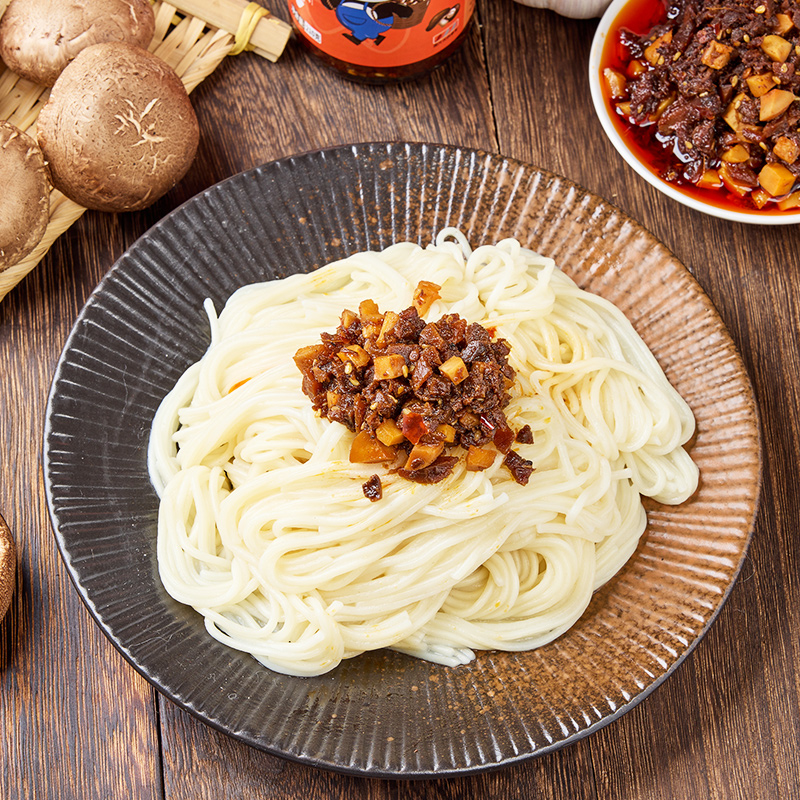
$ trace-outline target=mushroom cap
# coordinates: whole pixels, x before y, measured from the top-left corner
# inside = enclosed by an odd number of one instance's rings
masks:
[[[10,605],[16,580],[16,549],[13,537],[4,519],[0,515],[0,621],[4,617]]]
[[[63,69],[87,46],[106,41],[121,41],[147,48],[153,38],[155,25],[154,13],[148,0],[47,0],[11,0],[0,24],[0,57],[11,71],[38,84],[52,86]]]
[[[22,260],[33,250],[43,237],[49,221],[49,182],[42,152],[35,140],[6,121],[0,121],[0,216],[0,272]]]
[[[152,204],[180,180],[191,165],[199,141],[199,126],[186,90],[174,70],[161,59],[138,47],[116,42],[94,45],[83,50],[64,70],[51,91],[49,100],[39,113],[37,136],[48,166],[53,185],[71,199],[88,208],[110,212],[138,210]]]

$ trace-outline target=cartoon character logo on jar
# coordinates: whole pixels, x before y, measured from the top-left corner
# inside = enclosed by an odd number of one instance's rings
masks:
[[[299,39],[326,63],[355,78],[392,80],[418,76],[438,65],[461,45],[474,12],[475,0],[466,0],[454,3],[450,0],[289,0],[289,8]]]

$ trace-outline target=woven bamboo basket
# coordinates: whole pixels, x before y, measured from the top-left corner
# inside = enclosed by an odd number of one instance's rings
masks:
[[[182,9],[209,8],[212,12],[200,18],[167,3],[156,0],[153,4],[156,22],[155,33],[148,50],[166,61],[177,72],[188,93],[201,83],[230,54],[246,49],[253,49],[271,60],[276,60],[289,36],[289,25],[274,18],[269,19],[275,25],[269,30],[272,46],[267,53],[242,41],[242,34],[247,40],[251,36],[260,15],[249,14],[243,25],[238,26],[238,35],[210,24],[206,19],[225,22],[227,18],[213,14],[213,9],[221,5],[227,6],[232,13],[227,17],[238,20],[247,6],[250,12],[255,4],[234,0],[222,4],[205,0],[178,0]],[[87,210],[52,188],[50,196],[50,220],[43,238],[34,250],[23,260],[0,272],[0,301],[39,263],[58,237],[68,229]],[[38,113],[48,99],[50,90],[21,78],[9,70],[0,61],[0,118],[35,137]],[[1,18],[10,0],[0,0]]]

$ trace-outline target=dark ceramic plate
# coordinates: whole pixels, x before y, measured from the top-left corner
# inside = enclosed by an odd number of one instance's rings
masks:
[[[45,434],[45,479],[57,542],[76,587],[100,626],[133,666],[168,697],[209,724],[261,749],[322,767],[377,776],[429,776],[474,772],[551,751],[595,731],[633,707],[674,670],[706,632],[731,588],[747,548],[756,509],[760,472],[760,441],[752,391],[738,355],[714,308],[687,270],[651,235],[610,205],[560,177],[508,159],[460,148],[414,144],[366,144],[287,158],[234,177],[197,196],[153,227],[110,271],[82,311],[58,365],[50,397]],[[445,225],[459,226],[475,245],[511,235],[552,258],[581,285],[616,302],[630,318],[697,415],[698,431],[692,452],[702,471],[697,495],[676,509],[648,502],[649,529],[634,557],[595,597],[581,620],[559,640],[537,651],[517,654],[481,652],[471,665],[449,670],[386,651],[349,660],[324,677],[301,679],[274,674],[207,636],[199,615],[169,598],[158,580],[155,553],[157,499],[146,474],[146,446],[153,412],[184,369],[203,354],[210,335],[201,302],[211,296],[218,309],[238,286],[313,268],[354,252],[403,240],[426,243]]]

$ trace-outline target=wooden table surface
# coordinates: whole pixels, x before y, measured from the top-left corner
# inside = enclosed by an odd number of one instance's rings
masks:
[[[90,212],[61,237],[43,262],[0,305],[0,510],[14,532],[20,550],[16,595],[0,629],[1,797],[7,800],[125,798],[308,798],[549,798],[553,800],[692,798],[767,800],[800,797],[800,526],[797,465],[800,460],[800,226],[760,227],[729,223],[693,212],[658,194],[625,165],[606,140],[592,110],[586,73],[590,43],[598,20],[576,21],[502,0],[478,0],[478,20],[464,49],[429,79],[401,86],[375,87],[351,84],[322,68],[293,42],[276,65],[249,53],[227,60],[192,94],[203,138],[193,169],[172,192],[147,211],[119,216]],[[692,654],[660,688],[622,718],[593,735],[555,753],[475,777],[423,782],[388,781],[344,776],[292,763],[250,748],[206,726],[161,696],[127,664],[96,626],[72,586],[54,545],[42,478],[41,443],[47,393],[53,370],[76,315],[101,277],[134,240],[179,203],[227,176],[276,158],[331,145],[376,140],[427,141],[477,147],[526,161],[566,176],[619,206],[663,241],[691,271],[714,302],[742,354],[755,389],[761,416],[764,462],[762,495],[753,540],[739,579],[714,625]],[[282,0],[266,3],[286,19]]]

